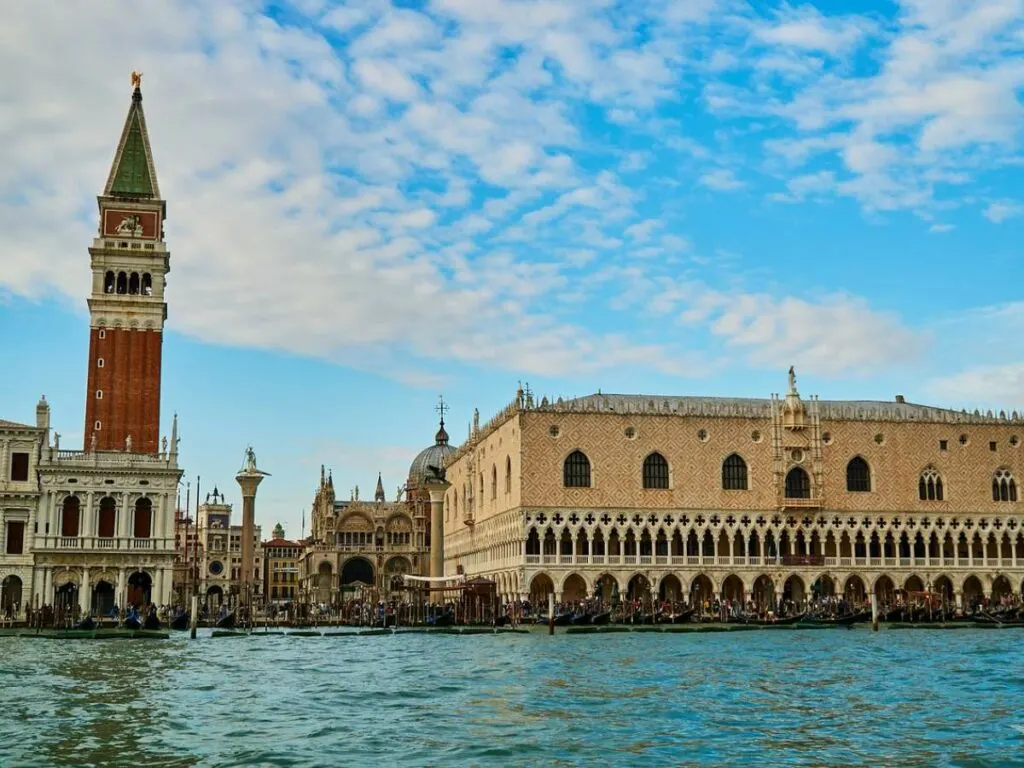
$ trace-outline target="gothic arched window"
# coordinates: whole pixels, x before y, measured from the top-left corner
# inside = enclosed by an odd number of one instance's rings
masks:
[[[992,484],[993,500],[997,502],[1017,502],[1017,490],[1014,477],[1011,472],[1005,468],[1001,468],[995,473]]]
[[[747,465],[744,459],[737,454],[732,454],[723,461],[722,468],[722,488],[725,490],[748,490],[748,472]]]
[[[857,456],[849,461],[846,472],[847,478],[847,490],[850,492],[869,492],[872,490],[870,468],[867,462],[861,457]]]
[[[512,487],[512,465],[510,457],[506,457],[505,476],[505,493],[511,493]]]
[[[932,467],[928,467],[921,473],[919,481],[919,498],[923,501],[944,501],[944,491],[943,482],[940,474]]]
[[[492,464],[491,479],[491,496],[492,500],[497,499],[497,473],[496,466]]]
[[[563,471],[564,487],[591,487],[591,468],[590,461],[584,453],[578,450],[576,450],[569,454],[564,463]]]
[[[643,488],[648,489],[669,489],[669,466],[667,461],[662,454],[655,452],[647,456],[643,462],[642,471],[642,476]]]
[[[785,480],[785,497],[800,499],[810,498],[811,487],[810,486],[810,479],[806,471],[799,467],[793,467],[787,474]]]

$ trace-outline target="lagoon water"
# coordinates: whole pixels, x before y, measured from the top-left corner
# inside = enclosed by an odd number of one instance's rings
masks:
[[[815,766],[1024,766],[1024,678],[1021,630],[871,631],[857,630],[771,631],[713,634],[510,635],[506,636],[278,637],[152,641],[57,641],[0,637],[0,766],[149,766],[460,766],[464,765],[623,766]]]

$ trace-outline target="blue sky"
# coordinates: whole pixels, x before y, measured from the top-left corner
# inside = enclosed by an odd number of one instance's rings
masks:
[[[63,445],[81,444],[86,370],[88,255],[96,205],[129,101],[128,73],[140,69],[160,188],[168,201],[167,241],[172,253],[164,366],[164,422],[179,412],[187,477],[229,492],[248,442],[273,477],[261,486],[257,521],[296,534],[324,463],[333,469],[337,488],[371,491],[379,469],[392,496],[414,454],[433,439],[437,394],[451,402],[450,433],[459,441],[476,406],[484,420],[510,400],[520,379],[539,394],[570,396],[602,391],[765,396],[784,387],[787,366],[796,364],[802,391],[826,398],[893,398],[966,408],[1024,409],[1024,304],[1021,297],[1024,0],[788,4],[653,0],[468,0],[259,3],[170,1],[145,9],[123,1],[77,12],[54,0],[42,0],[11,10],[0,33],[0,68],[26,76],[0,81],[0,126],[6,157],[0,168],[0,339],[7,363],[0,384],[0,418],[30,422],[40,393],[51,401]]]

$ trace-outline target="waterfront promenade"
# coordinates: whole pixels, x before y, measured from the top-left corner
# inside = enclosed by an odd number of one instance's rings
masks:
[[[1021,723],[1014,702],[1024,691],[1024,679],[1012,672],[1024,661],[1019,632],[970,629],[954,632],[864,630],[760,631],[683,635],[633,632],[596,637],[538,632],[492,636],[411,635],[404,637],[243,637],[227,642],[211,640],[205,631],[195,643],[178,634],[160,643],[54,643],[15,637],[0,637],[0,703],[6,714],[0,722],[4,765],[274,765],[617,765],[1020,765]]]

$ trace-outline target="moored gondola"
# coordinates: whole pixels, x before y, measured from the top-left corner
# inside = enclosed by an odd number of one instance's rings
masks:
[[[449,610],[430,616],[427,620],[428,624],[435,627],[449,627],[455,625],[455,616],[454,611]]]
[[[674,613],[667,617],[667,623],[677,624],[681,624],[690,622],[695,613],[696,609],[694,608],[688,608],[678,613]]]
[[[804,613],[789,617],[762,619],[752,619],[746,622],[748,625],[763,626],[785,626],[794,625],[801,622],[804,618]]]
[[[97,625],[96,622],[92,616],[87,616],[73,626],[75,630],[91,630],[96,629]]]
[[[158,630],[161,628],[161,624],[155,610],[148,614],[143,622],[142,628],[148,630]]]
[[[218,629],[234,629],[236,622],[236,616],[235,611],[231,611],[220,618],[216,621],[215,626]]]
[[[131,630],[138,630],[142,628],[142,623],[137,616],[130,615],[124,619],[122,626],[124,629]]]
[[[170,621],[169,625],[172,630],[183,631],[189,628],[190,613],[186,611],[183,611]]]
[[[610,623],[611,615],[611,611],[604,611],[590,615],[590,625],[607,625]]]
[[[837,617],[802,617],[799,623],[811,625],[826,626],[851,626],[856,623],[870,619],[870,612],[856,612]]]

